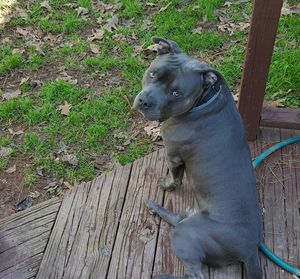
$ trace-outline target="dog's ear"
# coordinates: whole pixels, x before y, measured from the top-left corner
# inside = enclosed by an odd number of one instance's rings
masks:
[[[187,68],[200,74],[203,75],[203,86],[206,88],[213,86],[215,83],[222,84],[226,84],[226,83],[222,75],[216,70],[209,65],[205,63],[201,62],[197,60],[190,60],[186,65]]]
[[[213,72],[212,71],[208,71],[203,73],[204,87],[208,88],[209,87],[210,87],[215,84],[218,79],[217,75]]]
[[[181,53],[181,52],[180,48],[176,42],[169,40],[168,40],[161,38],[156,37],[152,37],[152,40],[154,43],[159,45],[157,50],[159,55],[171,53]]]

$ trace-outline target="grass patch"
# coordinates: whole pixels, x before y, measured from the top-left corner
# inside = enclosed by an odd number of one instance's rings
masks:
[[[117,156],[117,158],[121,165],[125,165],[132,162],[137,159],[141,157],[146,155],[151,149],[151,143],[149,142],[139,143],[141,142],[134,142],[129,148],[127,151],[120,153]]]
[[[2,76],[17,68],[18,68],[22,65],[23,61],[23,60],[20,54],[12,54],[10,55],[5,57],[1,60],[0,65],[0,76]]]
[[[37,167],[41,167],[49,179],[63,179],[73,183],[93,178],[98,170],[94,168],[93,161],[95,154],[109,158],[108,154],[114,154],[123,166],[151,151],[152,143],[144,139],[134,141],[121,152],[115,147],[124,143],[114,135],[125,134],[124,141],[134,133],[130,128],[136,119],[127,102],[132,99],[141,88],[141,78],[145,69],[152,62],[140,50],[141,45],[145,48],[151,44],[151,36],[158,36],[176,41],[183,51],[208,58],[224,75],[231,87],[240,81],[245,54],[246,32],[237,28],[232,36],[225,32],[220,32],[217,26],[220,22],[219,15],[227,16],[230,23],[238,25],[247,21],[252,9],[252,2],[242,3],[234,3],[228,7],[224,7],[225,0],[194,0],[190,1],[168,0],[152,0],[151,4],[141,1],[122,0],[117,3],[110,1],[97,2],[89,0],[48,0],[50,7],[41,7],[42,0],[19,4],[20,8],[27,9],[28,18],[16,17],[11,20],[4,31],[4,37],[9,38],[0,45],[0,81],[1,89],[4,93],[8,87],[21,89],[22,93],[17,99],[3,101],[0,106],[0,124],[2,128],[24,129],[25,134],[17,136],[1,135],[0,146],[11,146],[15,149],[11,157],[21,153],[26,159],[25,184],[34,188],[39,179],[35,171]],[[271,100],[279,100],[282,105],[293,107],[300,107],[299,93],[300,81],[298,76],[300,55],[298,49],[300,34],[299,26],[300,20],[297,15],[281,16],[276,46],[270,71],[266,97]],[[99,32],[114,14],[120,20],[112,32],[105,31],[103,37],[92,41],[88,40],[95,31]],[[77,168],[62,160],[64,153],[59,145],[63,142],[67,147],[67,152],[76,155],[79,161]],[[11,31],[20,26],[31,34],[12,36]],[[68,76],[77,81],[76,86],[64,80],[56,80],[59,75]],[[62,115],[59,108],[66,102],[70,105],[69,115]],[[32,79],[42,80],[45,84],[39,88],[32,86]],[[99,53],[94,54],[90,46],[91,42],[99,47]],[[1,161],[0,168],[6,170],[9,159]],[[84,15],[77,12],[80,7],[89,11]],[[41,52],[34,47],[36,41],[40,42]],[[28,77],[29,80],[20,85],[21,79]],[[194,30],[200,26],[204,29],[199,33]],[[20,49],[22,54],[15,53],[14,49]],[[215,9],[222,9],[221,13]]]

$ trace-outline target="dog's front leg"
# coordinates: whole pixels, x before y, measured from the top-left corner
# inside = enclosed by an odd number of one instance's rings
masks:
[[[165,177],[160,177],[158,183],[160,187],[167,191],[172,191],[177,187],[179,187],[182,183],[182,181],[184,173],[184,168],[185,170],[184,164],[181,159],[177,157],[171,158],[167,157],[167,163],[170,173],[170,177],[164,176]]]

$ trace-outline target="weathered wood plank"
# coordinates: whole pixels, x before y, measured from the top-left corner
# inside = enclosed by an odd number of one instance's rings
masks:
[[[160,176],[166,173],[167,170],[164,162],[163,149],[158,152],[155,152],[134,163],[122,215],[116,240],[112,255],[109,271],[107,277],[109,279],[132,279],[151,278],[153,264],[157,240],[158,226],[161,221],[159,217],[151,215],[145,206],[144,201],[150,199],[162,204],[163,192],[157,186],[157,181]]]
[[[298,109],[285,108],[263,107],[261,117],[260,126],[267,127],[273,127],[289,129],[300,129],[300,110]]]
[[[271,62],[272,54],[283,0],[255,0],[248,40],[246,57],[244,65],[244,69],[241,84],[241,91],[238,106],[240,112],[243,118],[249,140],[255,140],[259,124],[263,102],[266,84],[267,83],[269,66]]]
[[[131,170],[131,165],[127,165],[112,172],[101,176],[89,183],[79,186],[76,191],[71,191],[64,199],[49,241],[37,278],[89,278],[95,276],[100,279],[105,274],[109,264],[113,246],[121,212],[125,197]],[[96,275],[97,265],[100,273]]]
[[[11,278],[29,278],[35,276],[42,258],[42,256],[49,238],[56,216],[60,206],[61,202],[57,197],[32,207],[27,210],[14,214],[11,216],[0,220],[0,278],[10,279]]]
[[[300,189],[299,185],[300,171],[300,142],[295,144],[286,146],[282,150],[282,160],[279,161],[283,171],[283,179],[285,195],[284,203],[285,221],[286,246],[285,248],[286,252],[284,258],[287,262],[294,265],[299,266],[300,258],[300,218],[299,205]],[[281,129],[281,140],[295,136],[296,133],[291,130],[285,130]],[[290,274],[289,276],[283,278],[293,278]]]
[[[264,242],[273,252],[284,259],[288,258],[287,247],[286,216],[285,204],[286,206],[286,188],[282,168],[280,163],[282,160],[282,151],[280,150],[269,156],[260,167],[260,177],[263,200],[265,238]],[[268,260],[264,258],[263,265],[264,274],[265,278],[290,278],[288,274],[284,272],[277,266]],[[262,143],[268,142],[268,146],[262,146],[262,151],[271,146],[276,142],[281,141],[280,129],[263,128],[262,133],[263,139]]]

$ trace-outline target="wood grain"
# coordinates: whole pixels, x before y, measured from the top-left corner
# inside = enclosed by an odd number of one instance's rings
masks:
[[[265,90],[268,77],[269,66],[271,61],[281,9],[284,0],[255,0],[254,5],[251,22],[244,66],[243,75],[241,83],[241,91],[238,104],[238,107],[243,119],[247,132],[248,140],[255,140],[259,125]]]
[[[91,182],[78,187],[76,191],[72,191],[65,197],[60,210],[43,259],[37,278],[91,278],[99,268],[102,275],[105,274],[109,264],[112,250],[121,212],[125,197],[131,170],[131,165],[129,165],[118,169],[108,174],[100,176]],[[99,272],[96,276],[99,278]]]
[[[162,205],[163,192],[157,187],[157,179],[167,171],[164,161],[163,150],[158,151],[160,152],[155,152],[134,163],[125,203],[115,244],[113,251],[109,270],[107,278],[112,279],[130,279],[151,278],[157,239],[157,234],[159,229],[160,219],[156,216],[151,215],[145,206],[144,201],[149,200],[153,200]]]
[[[300,129],[300,110],[298,109],[285,108],[263,107],[262,111],[261,116],[260,126],[267,127],[273,127],[289,129]]]
[[[15,278],[21,279],[26,278],[30,278],[36,275],[39,266],[55,220],[61,202],[58,198],[54,198],[30,208],[24,211],[16,213],[9,217],[0,220],[0,278],[6,278],[4,279]]]

